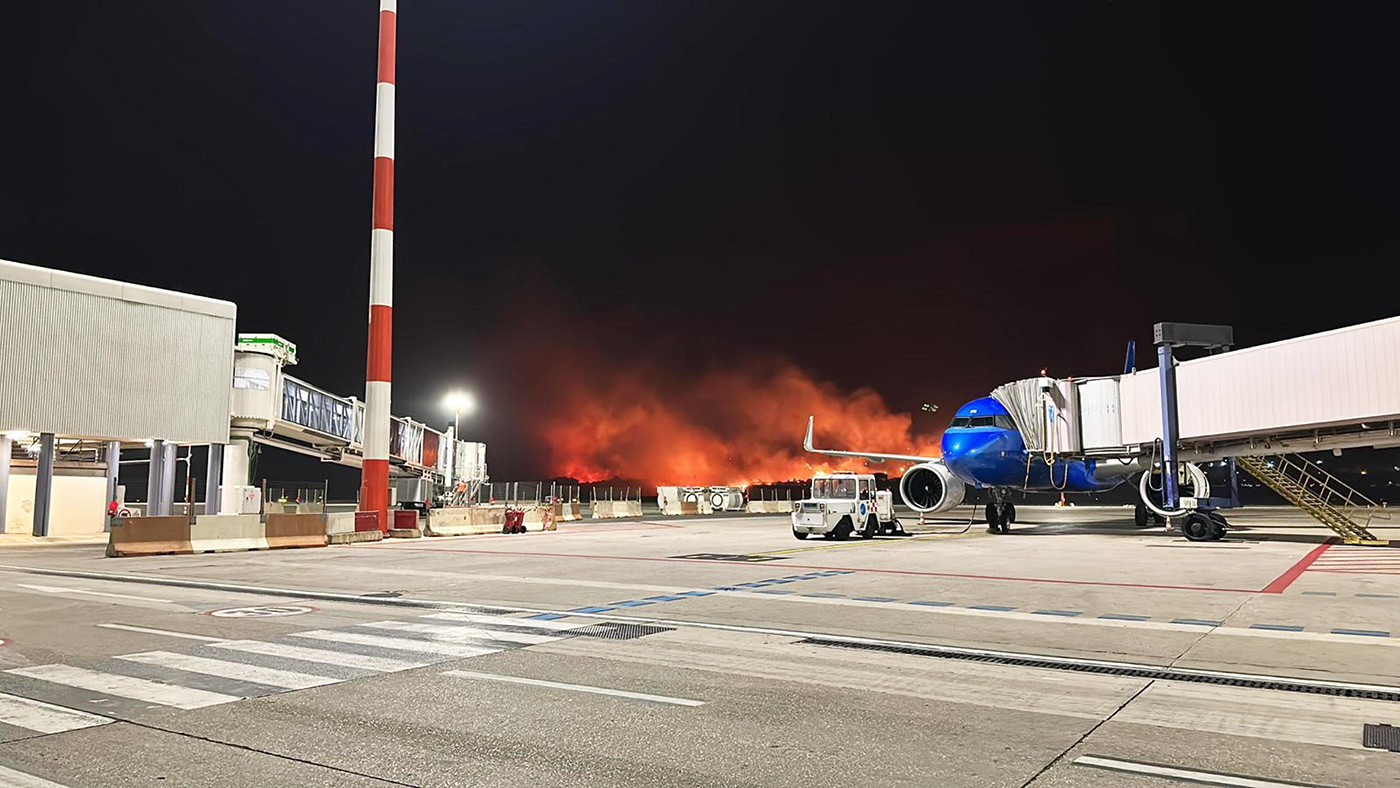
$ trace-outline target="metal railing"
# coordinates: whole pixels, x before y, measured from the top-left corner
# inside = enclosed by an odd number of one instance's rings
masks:
[[[1374,543],[1379,541],[1368,529],[1373,519],[1390,519],[1389,513],[1384,507],[1340,479],[1301,457],[1286,455],[1271,457],[1236,457],[1236,463],[1287,500],[1339,534],[1350,544]]]

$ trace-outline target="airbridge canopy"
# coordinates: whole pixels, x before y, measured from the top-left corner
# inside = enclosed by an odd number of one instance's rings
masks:
[[[1400,316],[1259,346],[1231,351],[1179,363],[1176,370],[1180,444],[1203,447],[1282,438],[1304,438],[1315,433],[1400,428]],[[1155,368],[1121,376],[1075,379],[1029,378],[999,386],[992,394],[1009,409],[1029,450],[1070,454],[1131,454],[1162,439],[1162,421],[1159,372]],[[1400,439],[1377,434],[1344,442],[1348,445],[1400,445]]]

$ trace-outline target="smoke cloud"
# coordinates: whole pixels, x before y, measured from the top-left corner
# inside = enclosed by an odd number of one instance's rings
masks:
[[[751,362],[735,368],[715,369],[682,379],[654,368],[587,376],[587,384],[554,385],[550,415],[535,421],[539,439],[549,452],[550,465],[561,475],[583,480],[634,479],[652,485],[685,484],[748,484],[810,477],[815,472],[869,468],[865,460],[832,458],[803,452],[802,441],[808,414],[816,416],[816,445],[823,447],[932,456],[938,455],[938,436],[913,436],[911,414],[893,412],[877,392],[862,388],[850,392],[816,380],[789,362]],[[896,475],[907,463],[885,463],[872,468]]]

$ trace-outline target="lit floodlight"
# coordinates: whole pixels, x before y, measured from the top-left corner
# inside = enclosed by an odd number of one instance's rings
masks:
[[[458,432],[460,416],[464,414],[469,415],[476,410],[476,399],[471,393],[462,391],[455,391],[446,395],[443,401],[443,406],[454,413],[454,434]]]

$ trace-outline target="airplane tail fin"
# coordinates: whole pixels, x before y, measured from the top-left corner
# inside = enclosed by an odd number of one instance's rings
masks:
[[[1136,371],[1135,354],[1135,341],[1129,340],[1127,344],[1126,357],[1125,355],[1123,374],[1131,374]]]

